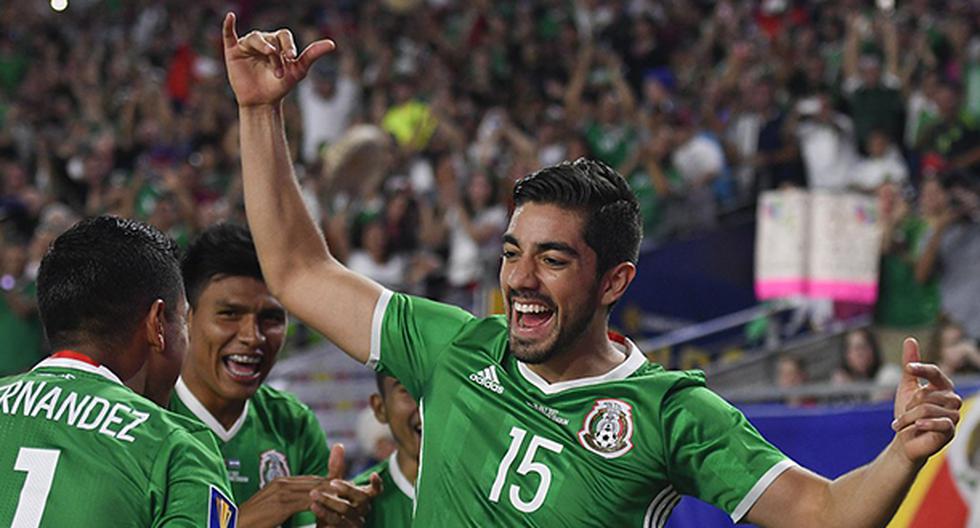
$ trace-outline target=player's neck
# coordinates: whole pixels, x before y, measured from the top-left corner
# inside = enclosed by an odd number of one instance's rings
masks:
[[[219,396],[212,391],[202,382],[198,380],[191,374],[183,371],[182,378],[186,386],[198,401],[219,424],[226,429],[230,429],[241,416],[247,400],[230,400]]]
[[[554,383],[603,375],[626,361],[628,355],[613,345],[608,336],[608,326],[603,319],[600,324],[590,325],[578,340],[570,346],[560,351],[547,361],[539,364],[527,364],[528,368],[550,383]]]
[[[415,483],[417,479],[418,469],[419,464],[418,459],[413,457],[404,450],[399,449],[396,453],[396,461],[400,470],[409,482]]]
[[[80,354],[98,365],[104,366],[125,382],[129,378],[133,376],[132,367],[127,364],[125,354],[115,354],[108,352],[103,346],[96,344],[74,344],[69,346],[56,347],[55,352],[71,352]]]

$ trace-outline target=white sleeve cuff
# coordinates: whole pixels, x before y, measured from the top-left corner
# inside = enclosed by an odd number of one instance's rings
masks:
[[[378,299],[373,312],[371,328],[369,357],[366,365],[371,368],[376,370],[380,359],[381,349],[381,333],[385,312],[393,294],[392,290],[384,289]]]
[[[764,474],[749,491],[743,498],[731,514],[731,518],[734,523],[738,523],[772,483],[785,471],[798,465],[789,458],[777,463]]]

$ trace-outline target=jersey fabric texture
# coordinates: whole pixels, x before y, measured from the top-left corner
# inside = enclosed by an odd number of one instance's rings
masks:
[[[107,368],[68,358],[47,358],[26,374],[0,379],[0,526],[30,527],[95,526],[170,527],[235,527],[236,511],[227,477],[213,439],[204,427],[167,411],[129,389]]]
[[[412,526],[413,505],[414,497],[414,485],[410,482],[399,468],[396,457],[397,453],[393,453],[389,458],[366,470],[353,479],[354,484],[361,486],[369,484],[372,473],[378,473],[382,480],[383,486],[381,494],[372,500],[370,512],[366,520],[364,528],[407,528]]]
[[[602,376],[549,384],[508,353],[507,321],[501,316],[478,319],[462,310],[428,300],[385,291],[377,303],[373,318],[369,365],[398,379],[420,403],[423,431],[414,519],[418,526],[663,526],[682,495],[693,495],[726,511],[738,522],[773,480],[794,464],[760,436],[739,411],[706,388],[701,372],[672,372],[647,361],[635,345],[620,337],[620,345],[628,360]]]
[[[204,426],[211,431],[224,459],[234,493],[240,504],[246,501],[268,483],[278,477],[305,475],[326,476],[329,455],[325,435],[312,410],[292,395],[263,385],[247,402],[242,414],[229,429],[225,429],[198,400],[180,377],[171,398],[171,410]],[[316,518],[311,511],[295,514],[283,527],[315,526]]]

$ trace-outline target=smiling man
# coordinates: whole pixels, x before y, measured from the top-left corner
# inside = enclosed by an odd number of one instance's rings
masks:
[[[632,342],[608,331],[608,314],[635,276],[641,232],[639,206],[625,179],[605,164],[583,159],[545,168],[518,181],[512,194],[516,208],[504,239],[500,283],[508,314],[481,319],[443,304],[390,291],[342,266],[331,254],[304,204],[293,173],[284,132],[282,99],[305,74],[316,59],[335,48],[331,40],[316,41],[299,54],[288,29],[270,33],[252,32],[239,40],[230,14],[223,29],[225,58],[230,82],[238,102],[246,209],[268,286],[285,306],[360,361],[396,378],[419,401],[423,432],[413,525],[422,526],[663,526],[682,494],[697,496],[727,511],[735,521],[785,527],[886,525],[923,463],[953,438],[960,400],[938,367],[919,363],[915,340],[905,341],[905,372],[895,400],[895,439],[875,461],[831,482],[793,463],[760,436],[739,411],[707,389],[700,372],[670,372],[648,361]]]
[[[225,461],[235,496],[242,502],[239,523],[241,527],[312,526],[318,521],[311,508],[310,490],[330,484],[325,481],[328,470],[328,452],[326,438],[313,412],[292,395],[263,385],[283,345],[286,325],[286,312],[265,286],[251,237],[245,227],[229,224],[220,224],[207,229],[189,248],[182,265],[187,298],[191,308],[189,322],[190,344],[189,351],[171,400],[171,409],[208,427],[216,438]]]
[[[419,452],[421,444],[421,418],[417,403],[396,378],[378,373],[376,377],[378,392],[370,396],[370,405],[376,419],[389,427],[397,446],[396,451],[387,459],[368,469],[353,479],[355,484],[368,485],[373,474],[379,474],[383,483],[383,492],[373,500],[371,511],[366,520],[365,528],[402,528],[411,526],[415,492],[414,488],[419,466]]]

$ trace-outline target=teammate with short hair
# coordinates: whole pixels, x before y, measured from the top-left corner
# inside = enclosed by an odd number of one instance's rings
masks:
[[[516,208],[504,239],[500,280],[507,315],[481,319],[441,303],[391,292],[342,266],[331,254],[304,205],[292,171],[283,126],[281,100],[317,59],[334,48],[332,40],[314,41],[300,55],[288,30],[237,37],[233,15],[227,16],[223,32],[226,64],[239,109],[246,210],[267,283],[284,305],[356,359],[396,377],[420,403],[423,432],[413,523],[422,526],[663,526],[682,494],[697,496],[727,511],[733,519],[768,526],[881,526],[891,517],[922,464],[953,438],[960,402],[948,379],[936,366],[919,363],[916,341],[906,340],[904,376],[895,400],[895,439],[875,461],[831,482],[796,465],[765,441],[737,410],[706,388],[700,372],[670,372],[648,361],[632,342],[608,332],[608,312],[634,278],[641,234],[637,201],[622,176],[601,163],[585,160],[545,168],[519,181],[514,190]],[[343,299],[344,303],[323,303],[324,298]]]
[[[81,221],[54,241],[41,263],[37,284],[40,315],[50,344],[57,352],[26,373],[0,380],[0,526],[24,527],[53,526],[234,527],[237,514],[225,470],[207,429],[161,408],[122,384],[142,370],[144,383],[156,387],[174,384],[187,343],[185,302],[175,243],[153,227],[136,221],[104,216]]]
[[[215,437],[225,461],[235,495],[240,502],[240,527],[295,527],[316,525],[310,491],[328,485],[328,442],[313,411],[294,396],[263,384],[284,344],[287,314],[265,285],[250,233],[245,227],[232,224],[219,224],[209,227],[190,245],[181,264],[189,308],[190,348],[170,402],[170,409],[208,428]],[[357,504],[363,508],[369,499],[365,494]],[[351,494],[362,494],[360,490],[346,485]],[[331,477],[342,477],[340,469],[336,469]]]
[[[421,443],[421,419],[416,401],[398,380],[380,372],[376,376],[378,391],[370,396],[369,403],[377,420],[388,425],[398,448],[387,459],[366,470],[354,478],[354,483],[361,485],[368,484],[372,475],[376,473],[381,477],[383,485],[381,494],[372,501],[372,507],[365,524],[365,528],[395,528],[410,527],[412,523],[413,502],[415,495],[414,488],[419,466],[419,451]]]

